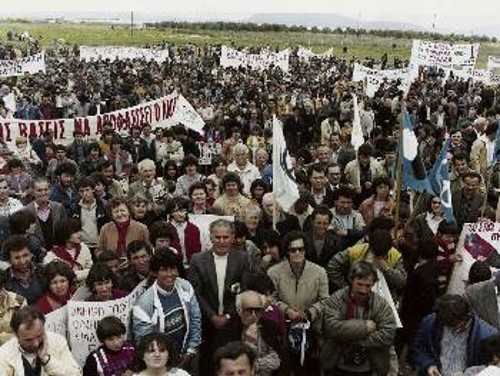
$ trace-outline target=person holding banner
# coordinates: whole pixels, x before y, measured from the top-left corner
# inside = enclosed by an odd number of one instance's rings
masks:
[[[43,269],[43,285],[45,293],[37,302],[36,305],[40,312],[45,315],[66,305],[71,298],[76,289],[76,275],[69,265],[63,261],[55,260],[45,265]]]

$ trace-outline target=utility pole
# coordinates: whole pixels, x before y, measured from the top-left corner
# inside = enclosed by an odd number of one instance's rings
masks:
[[[131,37],[133,37],[133,11],[131,11],[131,22],[130,27]]]

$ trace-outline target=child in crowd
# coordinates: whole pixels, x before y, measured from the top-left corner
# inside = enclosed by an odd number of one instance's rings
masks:
[[[101,346],[88,355],[83,370],[83,376],[127,376],[133,374],[129,369],[133,361],[135,354],[135,349],[133,345],[126,340],[126,329],[124,324],[116,316],[108,316],[99,321],[97,325],[96,333]]]

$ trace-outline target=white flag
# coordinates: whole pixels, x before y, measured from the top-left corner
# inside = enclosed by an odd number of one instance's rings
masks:
[[[200,133],[204,127],[205,123],[201,117],[198,113],[188,101],[180,94],[177,99],[176,108],[174,116],[176,121],[197,132]]]
[[[362,129],[358,103],[356,94],[352,94],[354,111],[353,124],[351,139],[351,143],[356,151],[358,150],[361,145],[365,142]]]
[[[275,199],[282,209],[287,212],[297,200],[299,198],[299,194],[295,179],[295,175],[293,171],[293,167],[284,136],[282,124],[274,114],[273,119],[273,191]]]

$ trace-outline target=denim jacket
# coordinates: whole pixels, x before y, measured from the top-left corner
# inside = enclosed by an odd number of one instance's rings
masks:
[[[147,289],[137,302],[132,311],[132,327],[135,341],[139,341],[148,334],[155,332],[164,332],[164,312],[158,294],[158,287],[156,281],[152,286]],[[194,290],[190,282],[181,278],[177,278],[175,282],[174,288],[179,296],[183,309],[187,329],[183,344],[182,352],[195,353],[201,343],[201,314],[198,302],[196,298]]]

